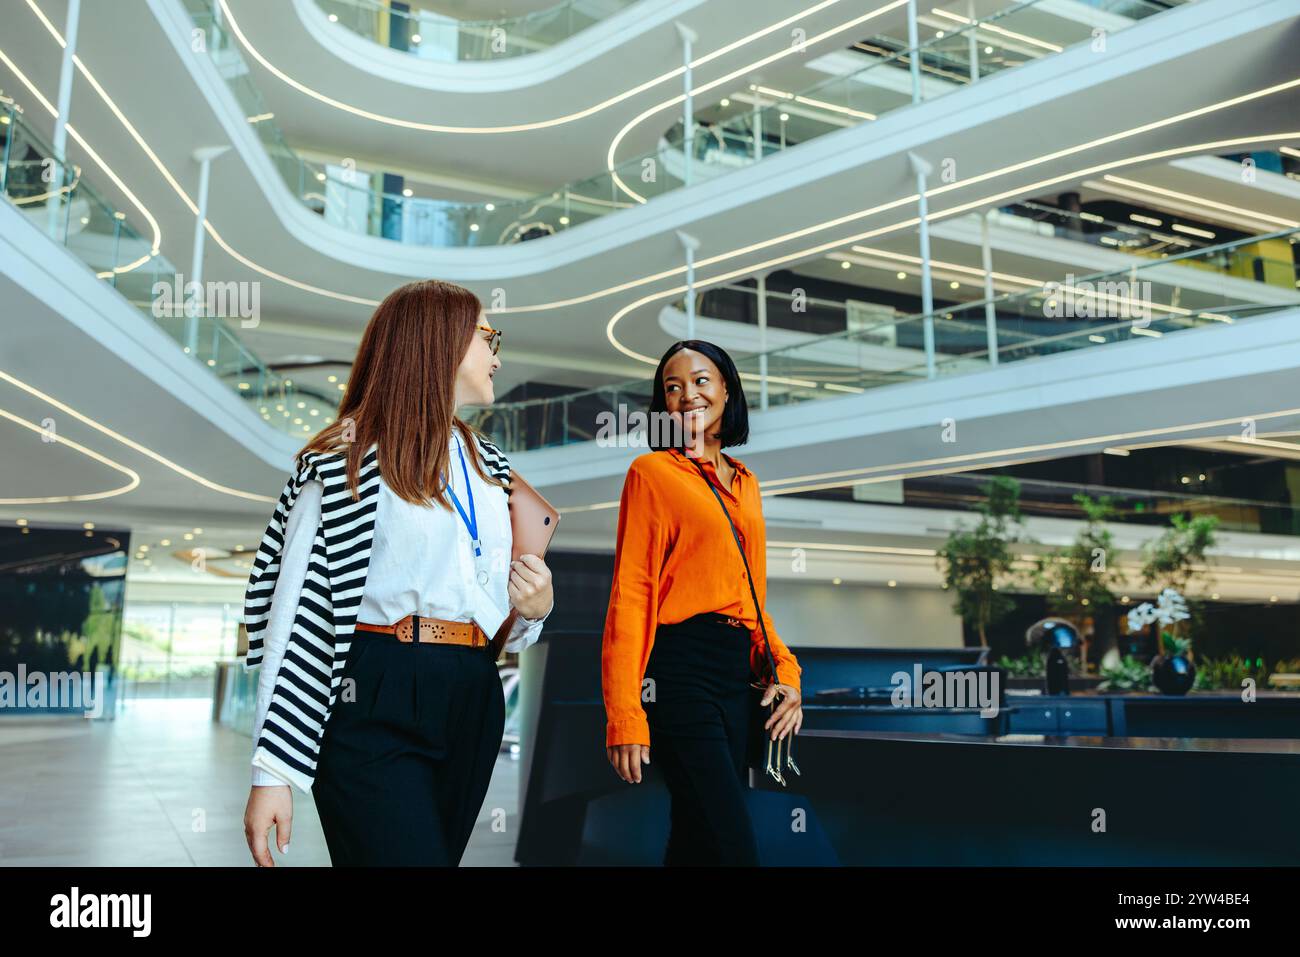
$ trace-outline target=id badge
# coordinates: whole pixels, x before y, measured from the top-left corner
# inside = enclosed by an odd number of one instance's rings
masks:
[[[481,540],[474,542],[476,579],[481,588],[487,589],[491,574],[491,557],[481,546]]]

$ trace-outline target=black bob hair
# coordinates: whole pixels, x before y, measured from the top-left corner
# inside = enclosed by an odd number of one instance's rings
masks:
[[[749,431],[747,402],[739,374],[732,359],[724,349],[708,341],[692,339],[675,342],[662,356],[655,371],[652,396],[649,409],[652,419],[656,413],[667,414],[666,396],[663,381],[664,368],[672,356],[685,349],[700,353],[710,359],[719,370],[727,391],[727,399],[719,425],[720,446],[731,447],[747,443]],[[648,431],[651,438],[649,447],[656,450],[671,448],[669,444],[658,444],[653,440],[659,430],[653,428]]]

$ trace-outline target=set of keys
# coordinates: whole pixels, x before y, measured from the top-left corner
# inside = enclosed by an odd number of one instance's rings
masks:
[[[766,765],[763,773],[771,777],[778,783],[785,787],[788,783],[782,773],[783,769],[793,771],[795,775],[801,776],[801,772],[793,758],[793,745],[796,734],[792,731],[783,738],[774,741],[764,729],[767,739]],[[770,711],[775,709],[775,701],[768,705]],[[782,753],[783,749],[785,753],[783,760]]]

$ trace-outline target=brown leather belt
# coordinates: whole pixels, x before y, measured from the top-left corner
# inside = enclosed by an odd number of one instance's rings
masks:
[[[390,625],[381,625],[358,622],[355,629],[396,635],[399,641],[411,643],[418,621],[418,641],[422,643],[435,643],[482,647],[489,644],[489,638],[476,622],[457,622],[435,618],[410,615]]]

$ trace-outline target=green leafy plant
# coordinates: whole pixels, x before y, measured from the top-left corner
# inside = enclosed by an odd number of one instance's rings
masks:
[[[1141,571],[1143,584],[1171,587],[1181,594],[1187,595],[1188,585],[1204,577],[1207,564],[1207,550],[1217,543],[1216,531],[1219,520],[1217,516],[1206,515],[1190,518],[1177,514],[1172,517],[1172,525],[1157,538],[1147,542],[1143,549],[1144,560]]]
[[[1245,679],[1255,679],[1257,686],[1263,683],[1264,677],[1263,662],[1258,659],[1251,661],[1235,655],[1217,659],[1205,658],[1198,660],[1194,686],[1194,690],[1225,690],[1240,691]]]
[[[1151,681],[1149,664],[1143,662],[1131,655],[1125,655],[1118,665],[1101,667],[1102,680],[1097,690],[1102,692],[1115,691],[1141,691],[1150,687]]]
[[[997,666],[1007,671],[1010,677],[1017,678],[1040,678],[1045,676],[1045,654],[1040,650],[1034,650],[1022,657],[1011,657],[1004,655],[997,661]]]
[[[944,577],[945,586],[955,594],[953,609],[979,634],[981,646],[988,647],[987,628],[1015,608],[1013,599],[998,588],[1012,582],[1015,557],[1010,545],[1023,540],[1019,505],[1020,485],[1015,480],[1004,476],[991,478],[986,488],[986,499],[979,507],[980,519],[973,528],[959,528],[951,533],[937,554],[937,564]]]
[[[1106,495],[1096,499],[1082,493],[1072,496],[1084,513],[1085,519],[1074,540],[1070,545],[1038,557],[1034,574],[1035,585],[1047,593],[1048,607],[1052,614],[1072,620],[1083,633],[1082,619],[1116,602],[1114,592],[1123,581],[1114,559],[1116,553],[1112,534],[1104,525],[1113,516],[1115,508],[1113,500]]]

